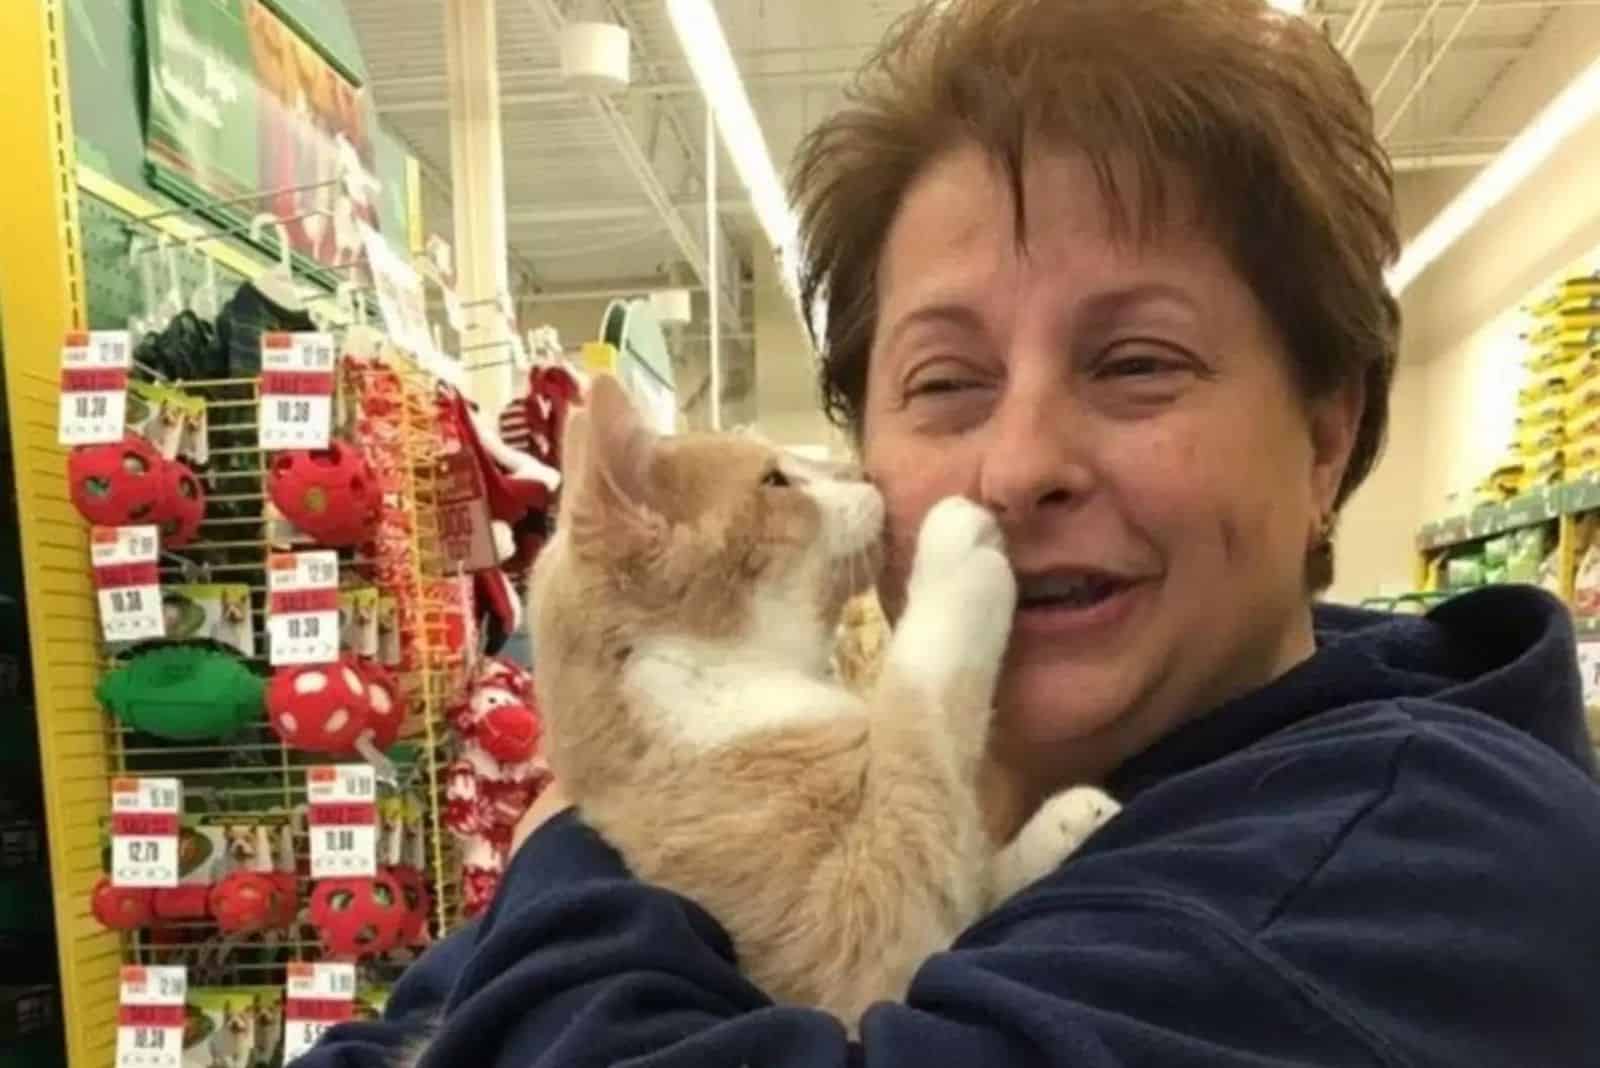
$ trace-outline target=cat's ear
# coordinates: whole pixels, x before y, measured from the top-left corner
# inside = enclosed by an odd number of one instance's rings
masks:
[[[568,479],[563,509],[570,521],[573,538],[580,548],[602,537],[611,546],[642,547],[642,541],[660,535],[665,522],[655,503],[656,493],[650,476],[659,439],[644,423],[617,380],[605,374],[594,378],[586,405],[570,416],[562,451]]]

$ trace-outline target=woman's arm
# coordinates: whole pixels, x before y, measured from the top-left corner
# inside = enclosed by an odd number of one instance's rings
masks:
[[[1245,940],[1219,926],[1213,917],[1157,894],[1111,894],[1039,888],[972,933],[922,968],[905,1004],[883,1004],[868,1012],[857,1044],[835,1019],[814,1010],[777,1006],[740,975],[727,934],[708,914],[682,896],[633,880],[616,853],[568,811],[537,830],[519,851],[446,1007],[446,1021],[423,1064],[518,1068],[627,1065],[631,1068],[844,1068],[925,1068],[929,1065],[1111,1066],[1130,1063],[1351,1065],[1383,1063],[1362,1041],[1259,958]]]

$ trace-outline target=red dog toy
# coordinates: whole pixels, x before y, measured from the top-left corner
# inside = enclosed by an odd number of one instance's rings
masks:
[[[278,667],[267,689],[266,704],[269,721],[285,745],[302,750],[337,755],[351,752],[361,734],[368,729],[372,716],[367,678],[354,666],[353,658],[346,657],[334,664]]]
[[[102,877],[96,884],[91,897],[91,912],[102,926],[115,931],[131,931],[147,927],[154,919],[153,904],[154,890],[147,888],[114,887],[108,877]]]
[[[162,544],[167,547],[179,547],[190,543],[198,534],[205,515],[205,495],[200,482],[188,466],[180,462],[163,460],[159,475],[163,491],[154,519],[161,528]]]
[[[316,885],[310,900],[309,916],[329,954],[341,958],[354,958],[385,953],[397,947],[407,924],[408,912],[403,889],[391,874],[381,870],[375,878],[337,878],[323,880]]]
[[[292,524],[320,544],[332,547],[347,547],[369,539],[378,528],[382,499],[377,477],[360,451],[344,443],[333,442],[328,449],[316,451],[299,450],[282,452],[273,461],[268,480],[268,493],[273,503]]]
[[[101,526],[123,526],[157,522],[166,496],[166,483],[163,476],[167,461],[149,442],[134,434],[128,434],[121,443],[83,446],[74,449],[68,459],[69,494],[76,508],[90,523]]]

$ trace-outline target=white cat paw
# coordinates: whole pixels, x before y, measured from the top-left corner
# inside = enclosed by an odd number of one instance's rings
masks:
[[[987,511],[966,499],[951,497],[937,503],[923,522],[908,587],[906,607],[897,627],[891,653],[907,677],[927,688],[936,701],[951,695],[950,687],[960,685],[962,701],[987,705],[992,700],[993,686],[1009,637],[1016,599],[1016,580],[1003,551],[1003,539],[997,523]]]
[[[992,514],[979,505],[963,497],[947,497],[936,503],[924,519],[919,532],[911,579],[912,586],[936,583],[961,569],[962,565],[975,554],[984,551],[1003,552],[1004,542],[999,526]]]
[[[994,901],[1003,900],[1054,871],[1096,830],[1121,811],[1116,801],[1102,791],[1091,787],[1074,787],[1052,797],[1042,805],[1013,841],[995,856],[990,870]]]

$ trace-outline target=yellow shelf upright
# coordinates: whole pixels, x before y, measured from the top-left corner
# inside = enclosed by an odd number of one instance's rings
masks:
[[[85,1066],[110,1064],[114,1058],[119,940],[96,925],[87,908],[90,891],[100,872],[99,825],[108,805],[107,746],[103,717],[94,698],[98,636],[89,573],[86,529],[66,496],[65,450],[56,444],[59,353],[65,331],[86,326],[85,294],[77,215],[77,185],[66,64],[66,16],[64,0],[5,0],[0,3],[0,40],[6,41],[6,63],[0,65],[0,91],[8,158],[0,176],[0,312],[35,683],[55,914],[69,1064]]]

